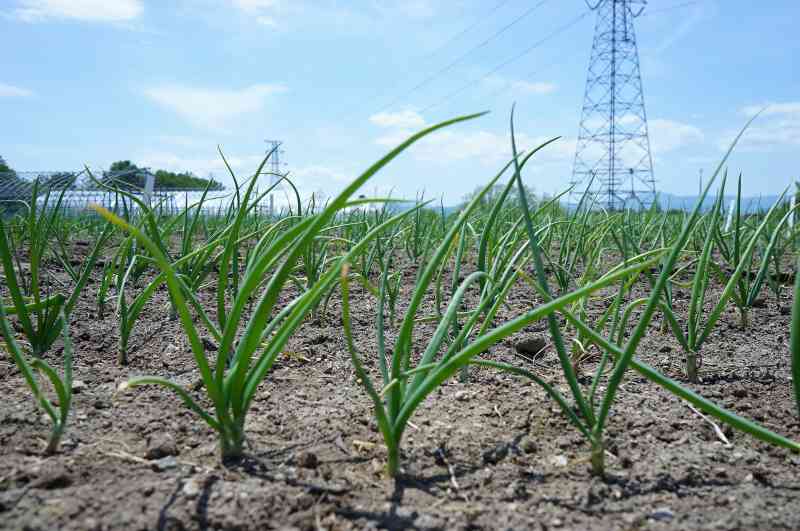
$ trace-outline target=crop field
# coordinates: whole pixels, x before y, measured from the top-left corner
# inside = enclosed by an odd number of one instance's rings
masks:
[[[742,206],[741,179],[726,171],[728,149],[693,211],[603,210],[586,193],[576,206],[530,194],[525,171],[549,145],[518,153],[511,123],[512,158],[457,210],[449,212],[436,203],[361,196],[370,179],[424,136],[477,117],[473,114],[434,125],[411,137],[363,172],[324,205],[301,201],[299,191],[282,215],[269,216],[254,207],[271,191],[257,186],[273,152],[250,175],[236,175],[225,206],[212,213],[200,201],[168,216],[128,186],[95,181],[116,197],[115,206],[69,215],[62,209],[63,189],[35,184],[30,201],[0,205],[0,333],[0,528],[5,529],[661,529],[800,529],[800,282],[796,272],[798,235],[793,188],[758,213]],[[291,176],[278,181],[292,191]]]

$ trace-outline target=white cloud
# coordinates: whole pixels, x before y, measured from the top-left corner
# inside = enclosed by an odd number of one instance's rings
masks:
[[[256,13],[262,10],[277,8],[279,4],[278,0],[230,0],[233,6],[245,12],[251,14]]]
[[[121,22],[133,20],[143,13],[143,4],[141,0],[18,0],[18,7],[11,12],[16,18],[28,22],[36,22],[51,19],[69,19],[93,22]]]
[[[762,111],[761,116],[765,117],[789,115],[800,115],[800,102],[787,102],[783,103],[769,103],[762,105],[751,105],[742,108],[741,111],[745,116],[752,117]]]
[[[794,148],[800,145],[800,102],[793,102],[772,103],[761,105],[751,105],[743,107],[740,111],[744,116],[752,117],[761,112],[759,116],[747,130],[743,136],[738,149],[749,150],[765,151],[789,147]],[[719,147],[724,150],[728,149],[737,133],[736,131],[727,131],[719,141]]]
[[[649,119],[648,124],[648,130],[652,154],[663,154],[692,144],[696,144],[704,141],[704,133],[698,128],[690,124],[668,119]],[[638,133],[642,131],[643,122],[639,117],[633,114],[627,114],[617,118],[616,122],[618,126],[628,126],[622,128],[631,133]],[[601,128],[607,127],[608,119],[596,117],[585,121],[584,125],[588,132],[597,134]],[[631,154],[636,158],[642,156],[638,152]]]
[[[782,120],[774,121],[763,126],[755,126],[748,129],[744,136],[743,142],[757,148],[773,148],[789,146],[800,146],[800,120],[796,119],[792,120]]]
[[[467,130],[449,129],[430,134],[416,143],[410,150],[411,156],[420,161],[447,163],[468,160],[475,160],[486,165],[493,165],[511,160],[511,146],[508,134],[499,134],[484,130]],[[383,116],[376,115],[370,118],[372,122],[389,130],[374,141],[378,145],[390,148],[396,147],[414,133],[427,124],[424,118],[418,113],[411,111],[405,111],[401,113],[387,113]],[[534,156],[537,161],[556,162],[564,162],[574,156],[575,140],[560,139],[547,147],[541,152]],[[540,136],[533,137],[522,133],[516,133],[517,148],[519,152],[537,147],[551,138]]]
[[[256,22],[257,22],[262,25],[273,27],[277,27],[277,21],[276,23],[275,19],[270,16],[263,15],[259,15],[261,16],[256,17]]]
[[[509,161],[511,156],[511,144],[507,134],[498,134],[487,130],[469,131],[446,130],[434,133],[420,140],[410,151],[411,156],[420,161],[447,163],[470,160],[475,160],[488,166]],[[537,161],[560,162],[570,160],[574,153],[574,140],[560,139],[533,156]],[[397,130],[377,138],[375,143],[385,147],[395,147],[410,136],[413,132],[405,130]],[[533,137],[519,132],[516,136],[518,151],[535,148],[551,138],[548,137]]]
[[[234,8],[241,12],[242,15],[260,25],[272,28],[278,28],[278,15],[283,22],[288,14],[303,8],[296,3],[290,4],[282,0],[227,0]]]
[[[555,84],[547,82],[539,82],[513,81],[511,87],[511,89],[518,92],[534,94],[548,94],[554,92],[557,87]]]
[[[287,90],[285,86],[276,84],[256,84],[237,90],[214,89],[176,85],[167,85],[146,89],[144,94],[160,105],[176,113],[194,125],[218,130],[235,117],[245,114],[263,112],[267,97]]]
[[[419,157],[423,159],[433,160],[452,161],[475,159],[486,165],[494,165],[501,164],[509,160],[511,156],[511,146],[508,134],[499,134],[484,130],[472,132],[463,132],[451,130],[433,134],[428,141],[422,140]],[[550,162],[574,155],[574,146],[563,140],[559,140],[544,149],[532,158],[534,163],[544,161]],[[517,133],[516,138],[518,151],[525,151],[537,147],[547,141],[550,137],[533,137],[523,133]]]
[[[540,81],[533,81],[510,79],[500,76],[490,76],[482,82],[489,88],[497,91],[497,92],[509,90],[517,94],[526,95],[543,95],[553,93],[558,88],[556,84],[550,82]]]
[[[648,122],[650,141],[653,154],[662,154],[687,146],[700,143],[704,141],[704,134],[700,129],[692,125],[671,120],[665,119],[653,119]]]
[[[341,170],[322,165],[310,165],[290,170],[290,178],[297,184],[313,184],[318,186],[327,184],[329,186],[334,183],[347,183],[351,181],[354,176]]]
[[[183,135],[159,135],[154,138],[162,143],[188,148],[197,147],[203,144],[212,145],[214,143],[200,141],[196,137]]]
[[[408,16],[418,18],[428,18],[433,16],[437,13],[432,0],[401,0],[394,2],[389,2],[386,6],[390,9],[394,9]]]
[[[395,127],[398,128],[420,128],[424,126],[426,122],[420,114],[411,110],[405,110],[397,112],[382,112],[370,116],[369,121],[379,126],[389,128]]]
[[[212,158],[184,156],[170,152],[160,151],[150,151],[137,158],[137,165],[154,169],[163,169],[173,171],[189,171],[200,176],[205,176],[211,173],[215,174],[218,180],[221,178],[227,180],[228,172],[221,157],[217,156]],[[232,169],[237,172],[237,179],[239,175],[240,170],[243,177],[254,172],[265,155],[225,155]]]
[[[33,95],[31,91],[27,89],[12,85],[3,83],[0,83],[0,97],[29,97]]]
[[[350,34],[355,31],[381,31],[383,21],[393,25],[398,19],[423,20],[435,16],[440,9],[440,2],[433,0],[371,0],[359,2],[353,2],[309,0],[216,0],[217,4],[227,9],[233,8],[250,21],[277,29],[317,28],[326,31],[343,30]]]

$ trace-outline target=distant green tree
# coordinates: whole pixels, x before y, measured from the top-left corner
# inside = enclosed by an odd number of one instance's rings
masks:
[[[0,200],[17,199],[29,196],[29,183],[20,178],[14,170],[8,165],[4,159],[0,155]],[[1,205],[0,212],[7,212],[14,209],[6,205]]]
[[[175,172],[161,169],[154,172],[155,182],[155,189],[170,190],[203,190],[210,181],[210,189],[215,191],[224,189],[223,185],[213,179],[206,179],[198,177],[190,172]],[[112,181],[117,185],[127,185],[138,188],[144,188],[148,169],[139,167],[129,160],[121,160],[113,163],[104,175],[104,180]]]
[[[6,162],[3,158],[4,157],[0,156],[0,173],[10,173],[16,175],[16,173],[13,169],[8,166]]]
[[[213,179],[206,179],[198,177],[190,172],[183,172],[177,173],[164,170],[157,170],[155,173],[155,188],[160,189],[202,190],[211,182],[210,190],[221,190],[224,188],[222,184]]]
[[[135,165],[129,160],[122,160],[112,163],[107,172],[104,171],[103,182],[111,185],[143,188],[145,184],[144,170]]]

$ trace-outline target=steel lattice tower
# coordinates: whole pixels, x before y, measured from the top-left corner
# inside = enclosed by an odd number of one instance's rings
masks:
[[[286,152],[282,149],[281,150],[282,141],[276,140],[265,140],[268,146],[267,153],[271,153],[269,161],[269,168],[270,178],[269,180],[270,186],[274,185],[282,174],[282,166],[286,164],[281,159],[281,155]],[[274,191],[269,194],[269,209],[270,215],[274,215]]]
[[[593,5],[586,0],[588,6],[597,12],[593,45],[589,65],[573,169],[571,200],[573,204],[582,195],[591,178],[595,177],[591,189],[597,204],[612,209],[650,206],[655,198],[655,184],[636,39],[633,22],[644,10],[648,0],[598,0]]]

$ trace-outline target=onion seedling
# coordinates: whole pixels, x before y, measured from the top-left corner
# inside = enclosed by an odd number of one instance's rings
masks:
[[[700,200],[686,220],[681,231],[661,263],[662,269],[654,283],[651,295],[643,302],[644,309],[625,346],[619,346],[607,340],[580,319],[574,316],[564,304],[558,310],[569,322],[602,348],[614,359],[615,364],[601,398],[599,408],[595,407],[592,394],[589,401],[582,395],[573,369],[569,362],[557,324],[550,313],[550,329],[562,367],[563,372],[576,404],[577,412],[557,390],[529,371],[501,363],[479,360],[477,364],[494,367],[529,378],[542,387],[559,405],[572,424],[584,435],[591,447],[591,462],[593,474],[603,475],[605,471],[605,428],[618,390],[627,369],[632,367],[646,377],[718,419],[768,442],[800,452],[800,445],[719,407],[634,359],[635,354],[657,308],[667,307],[660,304],[660,299],[668,282],[673,268],[697,224],[700,207],[713,182],[742,133],[736,138],[704,190]],[[539,290],[545,298],[546,304],[551,304],[560,299],[552,299],[542,265],[541,254],[536,235],[533,231],[530,223],[526,223],[529,232]],[[597,382],[602,374],[602,361],[592,383],[592,393],[597,389]],[[512,112],[512,152],[516,154],[513,130],[513,116]],[[635,274],[625,267],[627,275],[623,278],[631,279]],[[519,166],[515,176],[520,183]],[[602,279],[614,276],[607,273]],[[617,307],[622,297],[616,301]]]
[[[68,329],[67,319],[62,307],[58,321],[61,327],[59,331],[63,338],[63,375],[59,376],[57,372],[44,360],[40,358],[35,358],[29,363],[22,349],[15,338],[8,321],[4,305],[0,301],[0,331],[5,341],[5,345],[7,350],[23,377],[38,404],[52,421],[52,427],[45,451],[46,455],[58,452],[59,444],[66,427],[72,399],[72,363],[73,349]],[[39,372],[51,383],[57,398],[57,409],[46,396],[36,376],[35,371]]]
[[[369,242],[388,227],[416,211],[412,210],[396,215],[373,229],[345,255],[336,262],[312,289],[303,292],[281,310],[276,311],[279,296],[306,247],[340,211],[348,207],[366,202],[349,200],[359,188],[382,168],[411,145],[428,134],[452,124],[474,118],[480,115],[471,115],[440,123],[415,134],[370,167],[349,185],[318,214],[306,216],[267,244],[257,243],[258,252],[251,260],[233,297],[230,309],[221,321],[225,325],[220,328],[219,356],[215,363],[208,358],[187,302],[187,290],[159,243],[139,228],[128,223],[99,206],[94,207],[101,215],[135,237],[145,247],[163,275],[200,373],[207,398],[212,408],[208,411],[180,385],[164,378],[152,377],[135,378],[122,385],[122,389],[151,384],[161,385],[175,392],[184,403],[218,434],[222,460],[241,457],[244,449],[246,418],[260,384],[267,375],[289,339],[331,285],[337,281],[343,263],[364,251]],[[267,273],[271,273],[243,330],[239,326],[244,320],[245,307],[263,284]],[[250,183],[231,224],[241,224],[254,183]],[[231,238],[225,242],[224,261],[233,256],[235,241]],[[201,316],[207,327],[214,327],[208,316]],[[255,174],[259,175],[267,159],[265,157]],[[203,314],[202,307],[194,306],[196,312]],[[149,219],[153,214],[145,210],[145,217]],[[231,235],[239,230],[232,227]]]
[[[366,392],[373,402],[374,415],[387,448],[387,471],[390,476],[396,476],[400,470],[400,448],[404,432],[412,415],[425,399],[446,380],[491,346],[531,323],[547,317],[560,308],[656,263],[657,257],[617,271],[599,280],[538,307],[470,341],[466,337],[489,306],[488,298],[469,313],[468,321],[461,327],[458,336],[446,344],[466,292],[486,276],[485,272],[477,271],[467,276],[457,289],[418,362],[412,367],[412,343],[414,327],[423,297],[431,286],[436,272],[469,215],[502,174],[501,171],[482,189],[462,211],[430,258],[421,269],[392,351],[391,358],[387,359],[384,329],[384,297],[379,298],[377,310],[378,361],[382,385],[378,388],[366,370],[354,343],[350,318],[348,275],[343,270],[341,283],[342,295],[342,318],[346,341],[356,373]],[[550,141],[529,153],[517,164],[521,168],[529,158]]]
[[[34,356],[38,357],[48,350],[61,332],[61,315],[69,316],[88,281],[101,250],[112,233],[112,226],[107,224],[79,271],[73,271],[75,279],[69,293],[58,293],[48,296],[48,287],[42,284],[41,267],[51,245],[50,238],[59,219],[64,189],[59,195],[55,205],[50,206],[50,188],[46,190],[40,202],[38,179],[34,183],[25,223],[29,260],[27,275],[24,267],[17,260],[16,254],[9,244],[6,226],[0,216],[0,260],[13,306],[6,312],[16,314]]]
[[[685,333],[676,325],[677,319],[672,308],[668,305],[661,305],[661,309],[672,326],[673,333],[686,353],[686,370],[689,381],[698,383],[698,354],[721,316],[729,299],[733,298],[736,289],[745,269],[749,270],[750,259],[761,236],[779,205],[780,200],[768,211],[763,220],[752,234],[741,254],[737,253],[739,260],[735,269],[728,279],[717,301],[705,322],[702,322],[701,317],[711,274],[710,267],[715,232],[714,226],[721,221],[720,210],[724,185],[724,179],[709,220],[704,243],[696,265],[689,304],[689,310]],[[752,288],[760,285],[766,270],[765,264],[757,276]],[[755,297],[756,291],[752,291],[746,298],[741,299],[742,304],[746,304],[750,297]],[[780,228],[788,217],[788,213],[779,224]],[[639,301],[633,301],[629,307],[642,303]]]

